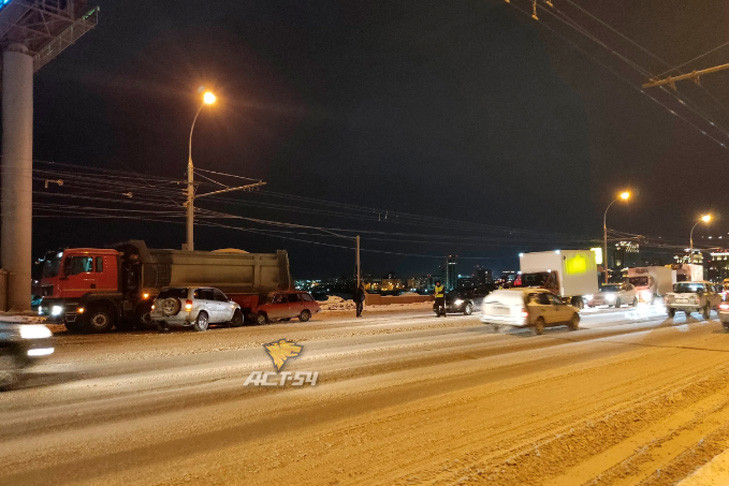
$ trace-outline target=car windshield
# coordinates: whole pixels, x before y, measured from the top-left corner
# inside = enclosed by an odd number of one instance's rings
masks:
[[[629,280],[630,283],[636,286],[646,286],[649,284],[648,279],[648,277],[644,276],[640,277],[631,277]]]
[[[703,292],[705,289],[703,283],[685,282],[681,282],[674,285],[674,293],[692,293]]]
[[[606,292],[617,292],[619,289],[619,284],[604,284],[600,287],[599,292],[603,293]]]
[[[188,295],[188,288],[169,288],[161,291],[158,297],[159,299],[172,298],[177,298],[186,299]]]
[[[539,287],[544,285],[547,281],[549,277],[549,272],[537,272],[535,273],[525,273],[520,275],[515,279],[514,283],[514,287]]]

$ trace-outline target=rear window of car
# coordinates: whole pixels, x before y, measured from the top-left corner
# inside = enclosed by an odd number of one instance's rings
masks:
[[[507,306],[518,305],[523,305],[524,301],[522,292],[502,291],[495,291],[490,294],[484,299],[484,304],[498,304]]]
[[[216,300],[215,298],[215,294],[213,290],[214,289],[196,289],[193,296],[194,299],[207,300]]]
[[[674,285],[674,293],[693,293],[704,292],[705,290],[704,284],[700,283],[685,282],[681,282]]]
[[[302,301],[312,302],[314,299],[310,294],[306,293],[299,294],[299,295]]]
[[[188,295],[188,288],[170,288],[162,290],[158,296],[159,299],[172,298],[177,298],[186,299]]]

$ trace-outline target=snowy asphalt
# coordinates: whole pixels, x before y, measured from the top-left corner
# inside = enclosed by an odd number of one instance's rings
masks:
[[[602,484],[665,484],[680,481],[729,447],[729,339],[714,315],[707,321],[681,315],[670,321],[661,307],[584,310],[578,332],[557,326],[536,337],[524,330],[495,334],[475,316],[438,318],[425,311],[369,314],[362,319],[339,318],[197,332],[181,331],[164,334],[148,332],[77,336],[61,333],[55,336],[56,354],[32,370],[21,385],[0,395],[0,484],[268,484],[295,477],[298,484],[578,484],[595,480]],[[262,345],[285,338],[303,346],[300,356],[289,359],[283,371],[318,372],[317,386],[256,387],[243,385],[250,372],[273,372],[273,364]]]

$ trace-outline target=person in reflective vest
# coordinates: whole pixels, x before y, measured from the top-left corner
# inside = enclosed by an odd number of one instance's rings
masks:
[[[434,289],[435,306],[434,304],[436,314],[439,318],[442,315],[444,318],[446,316],[445,305],[445,290],[443,286],[440,281],[436,281]]]

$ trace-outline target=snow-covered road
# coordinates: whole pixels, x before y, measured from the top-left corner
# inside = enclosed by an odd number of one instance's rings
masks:
[[[681,315],[670,321],[659,306],[634,308],[584,310],[579,331],[551,327],[540,337],[523,331],[494,334],[474,316],[437,318],[425,310],[371,314],[362,319],[338,318],[231,329],[213,329],[207,332],[139,333],[78,336],[59,334],[56,339],[57,354],[35,369],[22,387],[0,394],[0,484],[177,484],[185,482],[212,484],[579,484],[670,484],[679,481],[729,447],[729,337],[713,315],[709,322]],[[283,371],[318,371],[317,386],[256,387],[243,385],[250,372],[273,372],[272,362],[261,344],[285,338],[303,346],[300,356],[289,359]]]

